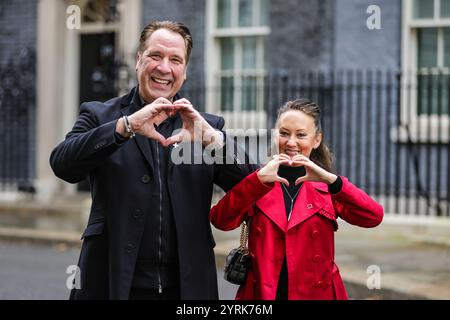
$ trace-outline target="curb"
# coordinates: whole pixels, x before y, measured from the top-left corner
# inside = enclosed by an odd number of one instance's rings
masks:
[[[81,247],[80,233],[76,232],[59,231],[51,230],[41,230],[21,228],[7,227],[0,227],[0,239],[3,240],[29,242],[45,244],[60,244],[62,243],[68,245],[68,246]]]

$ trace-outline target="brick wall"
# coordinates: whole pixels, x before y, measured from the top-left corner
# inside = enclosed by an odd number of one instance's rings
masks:
[[[19,0],[15,1],[7,0],[0,0],[0,65],[4,66],[24,54],[24,50],[28,49],[34,52],[36,51],[37,27],[37,1],[33,0]]]
[[[300,70],[310,69],[314,70],[321,69],[328,69],[331,63],[332,37],[331,26],[332,28],[332,1],[328,0],[272,0],[270,7],[270,22],[271,32],[268,43],[269,65],[270,70],[287,69],[291,70],[296,69]]]
[[[400,67],[401,49],[401,0],[336,0],[335,4],[334,35],[334,68],[369,69],[396,69]],[[371,15],[365,12],[370,5],[379,5],[381,13],[381,29],[369,30],[366,25],[367,18]]]

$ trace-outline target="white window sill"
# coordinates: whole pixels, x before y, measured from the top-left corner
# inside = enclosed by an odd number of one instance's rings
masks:
[[[222,116],[225,120],[225,127],[228,129],[241,129],[245,130],[252,129],[267,129],[267,113],[264,111],[223,111],[221,112],[215,112],[215,114]]]
[[[446,144],[450,142],[450,137],[449,116],[421,116],[402,125],[391,128],[390,135],[392,142],[399,143],[442,143]]]

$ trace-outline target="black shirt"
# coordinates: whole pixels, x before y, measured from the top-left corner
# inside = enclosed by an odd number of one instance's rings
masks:
[[[148,139],[150,146],[154,169],[153,190],[151,197],[149,197],[150,205],[153,210],[147,214],[144,231],[141,242],[136,263],[135,272],[132,287],[137,288],[160,288],[175,287],[179,285],[179,272],[178,253],[176,231],[171,202],[167,181],[168,177],[167,174],[169,151],[169,147],[164,147],[157,141],[152,139]],[[154,128],[167,139],[172,134],[175,116],[174,118],[168,118]]]
[[[296,186],[295,183],[296,179],[300,177],[305,175],[305,170],[303,166],[294,167],[281,165],[279,166],[278,175],[284,178],[289,181],[289,186],[282,184],[283,193],[286,210],[286,213],[289,218],[289,214],[293,208],[293,204],[295,203],[296,197],[298,194],[302,184]],[[293,203],[290,199],[294,199]]]

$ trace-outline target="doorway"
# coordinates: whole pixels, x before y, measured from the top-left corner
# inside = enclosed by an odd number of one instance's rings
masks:
[[[80,57],[79,80],[79,100],[80,104],[89,101],[99,101],[104,102],[116,96],[118,92],[116,82],[117,69],[115,56],[116,56],[116,32],[106,32],[104,33],[94,33],[80,34]],[[77,191],[89,191],[89,185],[88,178],[78,184]]]

